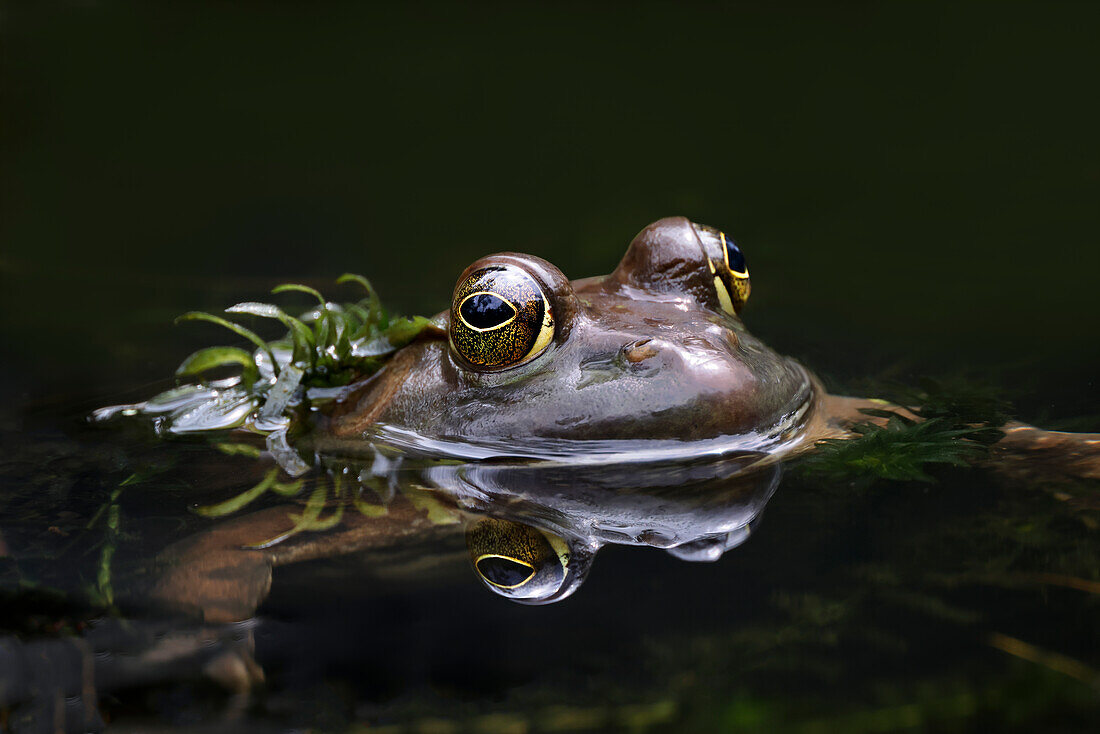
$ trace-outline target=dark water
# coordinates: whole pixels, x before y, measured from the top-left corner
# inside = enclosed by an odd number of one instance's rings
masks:
[[[38,697],[9,694],[0,722],[16,732],[55,715],[58,689],[74,721],[86,714],[75,635],[128,660],[175,629],[130,600],[123,620],[101,616],[105,589],[128,578],[138,590],[158,549],[207,526],[188,506],[228,498],[253,483],[257,468],[193,442],[156,443],[140,430],[95,431],[82,421],[91,408],[152,395],[190,351],[224,337],[213,327],[170,324],[176,314],[265,298],[271,285],[291,279],[338,293],[330,281],[345,270],[367,273],[394,308],[428,315],[445,307],[460,270],[484,253],[509,249],[544,256],[573,278],[610,271],[636,230],[660,217],[678,213],[736,234],[755,281],[744,321],[770,345],[805,362],[832,387],[856,393],[887,381],[958,375],[1001,391],[1020,419],[1053,429],[1100,431],[1096,295],[1100,110],[1093,89],[1100,13],[1090,4],[865,4],[396,7],[89,3],[0,4],[0,343],[2,589],[0,672],[33,670],[17,682]],[[752,538],[716,564],[687,564],[652,548],[606,547],[581,590],[562,604],[525,608],[490,595],[473,579],[458,536],[432,536],[395,554],[351,555],[280,568],[254,629],[232,628],[205,649],[229,649],[251,633],[267,682],[249,698],[230,695],[193,669],[100,681],[99,712],[116,731],[388,727],[382,731],[1093,731],[1100,716],[1096,485],[1006,482],[980,470],[937,470],[937,484],[886,482],[858,491],[787,475]]]

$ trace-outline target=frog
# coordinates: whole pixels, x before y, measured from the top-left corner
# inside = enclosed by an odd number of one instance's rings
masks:
[[[809,369],[751,334],[740,317],[752,290],[746,254],[726,232],[679,216],[657,220],[635,236],[610,275],[570,280],[555,266],[539,257],[509,251],[479,258],[460,273],[448,309],[432,318],[433,327],[393,355],[380,371],[348,386],[329,409],[310,413],[310,429],[295,447],[332,475],[358,477],[363,486],[383,484],[389,513],[347,514],[339,529],[280,542],[294,523],[280,507],[234,519],[167,551],[172,570],[158,587],[159,598],[197,606],[209,621],[247,619],[268,591],[272,568],[283,563],[407,542],[410,537],[465,528],[469,560],[483,586],[516,602],[540,604],[561,601],[578,589],[600,546],[613,543],[658,547],[686,560],[713,561],[748,537],[778,483],[782,463],[814,450],[822,441],[844,439],[860,421],[884,421],[882,400],[830,395]],[[1014,470],[1041,459],[1047,472],[1055,463],[1074,476],[1100,477],[1100,436],[1066,434],[1010,423],[989,461]],[[910,420],[919,419],[903,406],[890,406]],[[249,569],[236,578],[230,568]]]
[[[647,451],[660,443],[690,444],[695,455],[705,442],[775,447],[799,432],[820,400],[821,386],[801,364],[774,351],[747,330],[739,315],[752,289],[744,252],[726,233],[676,216],[651,223],[634,238],[617,268],[607,276],[570,281],[556,266],[536,256],[502,252],[475,260],[459,277],[449,310],[433,319],[441,326],[439,339],[422,339],[396,354],[382,371],[352,390],[322,428],[332,439],[360,440],[381,431],[448,445],[492,445],[532,454],[553,442],[571,446],[573,455],[610,450],[613,445]]]

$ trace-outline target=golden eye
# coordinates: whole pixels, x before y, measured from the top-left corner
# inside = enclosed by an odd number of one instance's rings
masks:
[[[456,286],[450,314],[450,342],[455,352],[474,368],[499,369],[521,364],[535,357],[548,347],[554,335],[554,321],[551,306],[542,288],[529,273],[513,265],[493,265],[475,271]]]
[[[707,225],[694,224],[695,229],[703,245],[707,261],[709,271],[713,278],[714,289],[721,308],[729,314],[738,314],[748,299],[751,290],[749,274],[745,257],[739,246],[723,232]]]

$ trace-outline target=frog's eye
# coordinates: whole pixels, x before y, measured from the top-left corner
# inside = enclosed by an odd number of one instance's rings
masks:
[[[725,233],[707,225],[692,224],[703,246],[709,272],[713,279],[713,286],[722,309],[732,315],[740,312],[748,298],[751,291],[749,273],[745,257],[739,246]]]
[[[532,359],[548,347],[554,335],[554,319],[550,303],[542,287],[531,275],[515,265],[507,264],[489,266],[475,270],[457,285],[451,306],[449,336],[453,350],[473,368],[501,369],[518,365]]]
[[[530,603],[548,601],[562,590],[570,573],[571,553],[565,541],[559,536],[521,523],[493,518],[482,518],[467,529],[466,537],[469,556],[480,579],[494,592],[513,599]]]

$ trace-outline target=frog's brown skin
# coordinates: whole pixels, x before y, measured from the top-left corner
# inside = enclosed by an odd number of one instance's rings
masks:
[[[556,267],[537,257],[507,253],[484,258],[471,265],[459,280],[485,265],[517,265],[533,275],[543,287],[553,310],[556,325],[552,346],[531,362],[497,372],[469,369],[444,338],[422,340],[400,351],[379,374],[360,386],[334,414],[325,432],[332,437],[356,439],[377,426],[405,429],[424,437],[463,440],[523,441],[542,439],[598,440],[671,439],[686,441],[743,434],[772,427],[815,398],[812,380],[799,364],[774,352],[746,330],[738,316],[722,311],[704,252],[691,222],[679,216],[652,223],[635,238],[618,268],[607,277],[568,281]]]

